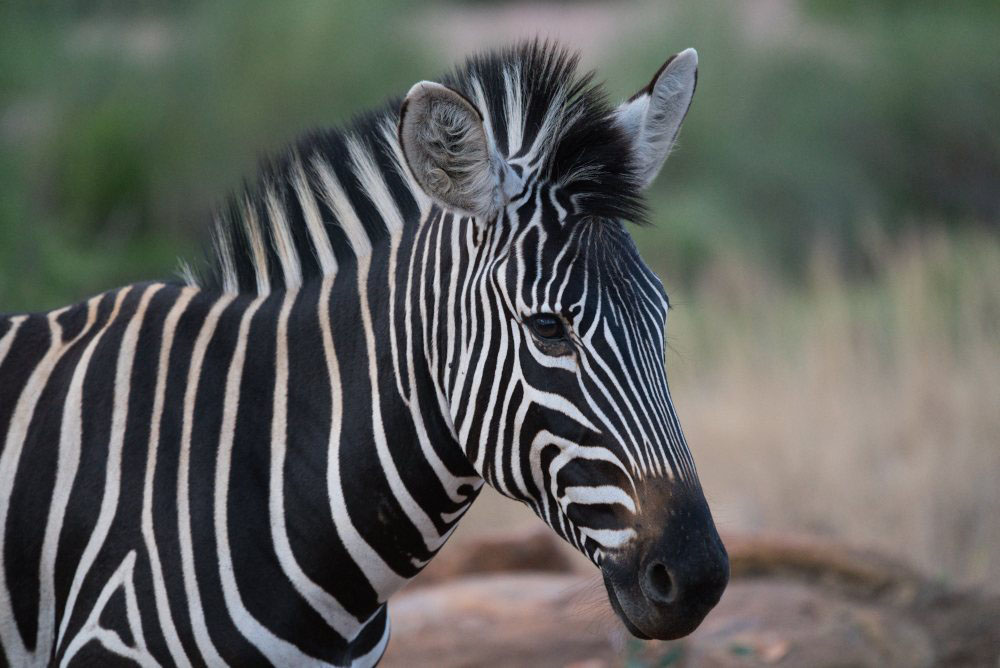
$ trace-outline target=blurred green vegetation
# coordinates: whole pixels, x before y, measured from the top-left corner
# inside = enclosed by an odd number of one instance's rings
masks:
[[[198,261],[213,205],[255,171],[257,160],[311,127],[337,124],[427,76],[426,46],[409,38],[402,24],[385,20],[398,12],[399,3],[342,2],[149,2],[130,5],[95,2],[2,7],[0,14],[0,310],[48,308],[129,281],[170,276],[180,256]]]
[[[0,310],[52,307],[128,281],[170,275],[179,257],[196,259],[213,204],[254,172],[256,160],[310,127],[334,124],[452,65],[442,46],[448,37],[428,29],[425,6],[410,3],[211,1],[6,3],[0,7]],[[1000,106],[1000,2],[797,2],[736,5],[720,1],[646,4],[648,19],[597,61],[614,95],[626,97],[673,51],[694,44],[702,57],[698,95],[677,149],[651,194],[656,226],[635,231],[641,247],[673,284],[691,285],[708,265],[735,250],[755,257],[784,277],[795,279],[805,273],[813,247],[822,243],[849,271],[877,271],[878,255],[867,250],[919,227],[981,227],[995,234],[1000,222],[1000,134],[995,131]]]

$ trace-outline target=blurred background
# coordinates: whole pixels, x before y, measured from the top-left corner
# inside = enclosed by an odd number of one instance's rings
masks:
[[[335,124],[440,72],[474,50],[533,35],[558,37],[598,71],[614,98],[623,99],[646,83],[667,56],[691,45],[700,50],[700,85],[676,150],[650,193],[654,225],[633,230],[645,258],[663,277],[676,308],[670,316],[667,364],[678,409],[718,523],[724,532],[802,531],[881,549],[948,583],[997,590],[1000,566],[1000,15],[997,1],[946,3],[899,0],[787,0],[548,4],[161,0],[42,0],[0,3],[0,311],[52,308],[133,280],[171,276],[180,257],[198,260],[211,207],[254,172],[257,160],[310,127]],[[512,503],[487,496],[474,509],[455,540],[479,530],[536,521]]]

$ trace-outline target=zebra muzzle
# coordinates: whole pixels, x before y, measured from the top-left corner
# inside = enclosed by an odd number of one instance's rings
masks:
[[[729,581],[729,564],[728,555],[715,527],[703,497],[698,493],[695,498],[683,498],[669,512],[661,531],[654,532],[646,527],[641,538],[626,549],[605,559],[601,567],[611,605],[628,630],[637,637],[669,640],[682,637],[694,631],[712,608],[718,603]]]

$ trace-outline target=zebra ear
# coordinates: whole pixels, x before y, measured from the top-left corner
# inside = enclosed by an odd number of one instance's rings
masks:
[[[667,60],[648,85],[618,107],[616,114],[618,121],[632,140],[634,156],[642,186],[646,187],[655,179],[674,144],[678,131],[690,105],[696,88],[698,59],[697,52],[691,47]]]
[[[398,129],[400,143],[409,168],[418,184],[432,198],[448,208],[473,215],[482,220],[492,220],[506,203],[505,180],[513,173],[499,155],[483,122],[482,114],[473,103],[456,91],[438,83],[423,81],[411,87],[401,107]]]

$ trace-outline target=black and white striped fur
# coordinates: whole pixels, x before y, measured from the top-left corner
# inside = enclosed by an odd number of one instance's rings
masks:
[[[662,362],[667,304],[660,282],[641,261],[622,221],[642,218],[641,190],[660,170],[694,91],[696,57],[690,49],[668,63],[638,95],[615,110],[564,51],[534,42],[472,59],[441,83],[417,83],[404,102],[359,118],[348,129],[310,134],[262,172],[258,184],[232,199],[218,218],[211,274],[199,284],[138,283],[53,312],[0,316],[0,642],[7,665],[138,663],[142,665],[372,665],[389,641],[386,600],[435,556],[485,482],[528,505],[560,535],[602,567],[613,604],[630,630],[642,636],[671,637],[691,630],[718,599],[728,571],[666,384]]]

